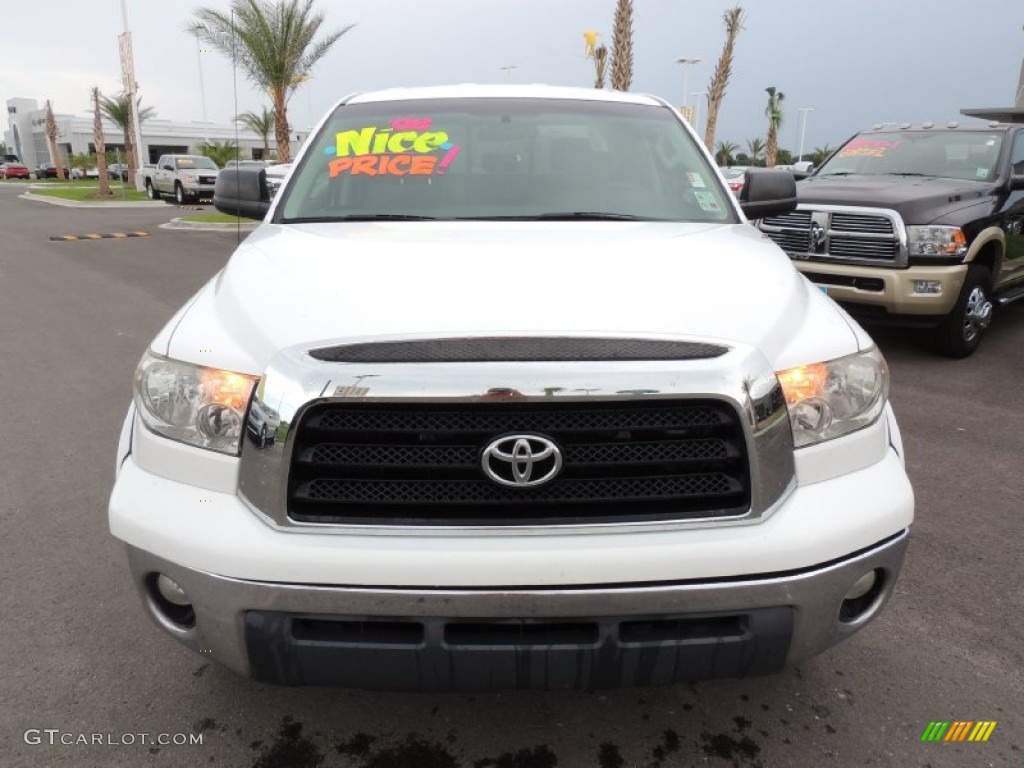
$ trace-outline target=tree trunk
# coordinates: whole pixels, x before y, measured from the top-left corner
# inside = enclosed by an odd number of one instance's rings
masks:
[[[717,101],[713,102],[709,100],[705,129],[705,144],[709,151],[713,151],[714,138],[716,132],[719,104]]]
[[[46,123],[45,125],[51,159],[56,169],[58,180],[65,181],[65,167],[61,160],[61,157],[56,143],[58,134],[57,128],[51,105],[49,100],[46,101]],[[67,170],[67,181],[71,178],[70,167]]]
[[[287,115],[286,92],[271,92],[275,113],[275,136],[277,147],[277,159],[279,163],[286,163],[291,162],[289,126]]]
[[[632,37],[633,33],[632,20],[632,0],[618,0],[614,21],[611,70],[611,85],[614,90],[628,91],[631,86],[633,73],[633,62]]]
[[[125,161],[128,166],[128,184],[134,187],[135,183],[136,167],[137,167],[135,147],[132,136],[132,130],[129,117],[129,124],[124,130]]]
[[[97,167],[99,178],[99,193],[101,197],[106,197],[111,195],[107,170],[105,151],[105,139],[104,139],[99,101],[99,87],[93,87],[94,113],[94,143],[96,151]]]
[[[777,139],[777,131],[773,122],[770,121],[767,137],[765,154],[766,158],[766,167],[770,168],[775,166],[778,146]]]

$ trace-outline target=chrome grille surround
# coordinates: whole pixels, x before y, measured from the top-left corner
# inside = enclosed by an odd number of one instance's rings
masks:
[[[901,216],[893,209],[856,206],[838,206],[801,203],[794,212],[782,217],[771,217],[761,220],[758,225],[759,229],[777,244],[794,260],[903,268],[908,265],[907,231]],[[814,226],[819,228],[825,238],[816,244],[812,235]]]
[[[406,336],[391,339],[359,338],[321,342],[281,351],[273,357],[251,403],[239,466],[239,497],[270,526],[292,532],[322,532],[406,535],[412,531],[424,535],[538,535],[563,531],[600,533],[621,530],[656,530],[755,523],[771,512],[795,486],[792,432],[773,368],[759,351],[745,345],[730,345],[728,352],[716,358],[697,360],[647,361],[463,363],[334,363],[314,359],[308,352],[328,344],[337,345],[419,338]],[[744,514],[683,520],[564,524],[535,524],[518,526],[353,524],[298,522],[288,516],[289,475],[296,441],[293,428],[313,406],[345,402],[373,403],[494,404],[496,398],[507,398],[511,392],[516,403],[665,401],[715,400],[737,412],[749,461],[750,505]],[[705,341],[700,339],[661,336],[660,340]]]

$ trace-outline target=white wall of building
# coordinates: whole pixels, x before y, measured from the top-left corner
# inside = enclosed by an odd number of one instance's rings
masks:
[[[184,122],[155,118],[142,123],[142,162],[151,162],[150,153],[161,154],[167,152],[197,152],[199,146],[206,142],[237,142],[242,158],[250,158],[261,152],[263,145],[262,137],[236,124]],[[11,98],[6,101],[10,128],[3,135],[10,152],[17,154],[23,163],[33,169],[44,163],[57,161],[50,156],[45,130],[45,104],[29,98]],[[93,145],[93,119],[91,115],[55,114],[58,132],[59,151],[83,154],[90,152]],[[103,119],[104,138],[107,145],[123,146],[124,139],[121,128]],[[267,139],[272,152],[275,145],[273,132]],[[298,142],[292,142],[293,157],[298,147]],[[302,140],[308,136],[301,132]]]

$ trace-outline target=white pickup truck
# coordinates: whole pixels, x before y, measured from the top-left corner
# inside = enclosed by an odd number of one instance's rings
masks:
[[[847,638],[879,614],[900,571],[914,509],[899,432],[888,399],[888,368],[871,339],[842,309],[800,275],[780,249],[746,222],[795,207],[795,182],[785,171],[751,172],[738,201],[730,195],[710,156],[676,110],[658,97],[580,89],[509,85],[390,90],[347,97],[323,119],[281,190],[271,199],[262,169],[223,174],[215,199],[220,210],[266,217],[219,272],[168,323],[141,357],[117,455],[117,477],[108,508],[111,532],[122,541],[146,611],[170,636],[241,674],[272,683],[379,689],[592,688],[771,673]]]
[[[144,187],[150,200],[157,200],[163,197],[171,197],[179,205],[201,198],[208,199],[212,197],[219,172],[218,166],[210,158],[200,155],[171,155],[162,155],[153,169],[146,165],[142,170]]]

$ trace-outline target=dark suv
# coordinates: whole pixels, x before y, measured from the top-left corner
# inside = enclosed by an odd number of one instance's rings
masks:
[[[965,111],[966,115],[996,118],[987,122],[881,126],[857,134],[839,148],[812,176],[798,184],[799,205],[795,213],[762,219],[759,227],[791,256],[799,270],[863,322],[890,322],[930,328],[937,350],[951,357],[967,357],[977,348],[997,306],[1024,297],[1024,109]]]

